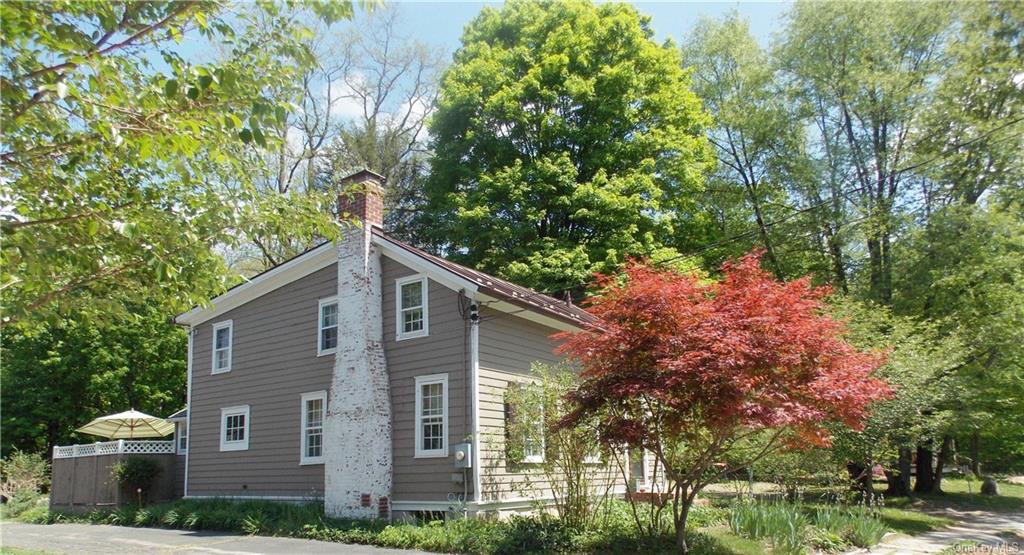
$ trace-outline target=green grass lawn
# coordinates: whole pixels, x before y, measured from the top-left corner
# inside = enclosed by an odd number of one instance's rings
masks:
[[[980,509],[996,511],[1024,511],[1024,486],[1000,481],[998,485],[999,496],[986,496],[979,493],[981,482],[975,481],[970,483],[966,480],[958,478],[943,478],[942,483],[943,494],[934,494],[920,495],[913,498],[891,498],[886,500],[887,507],[924,511],[946,508],[965,509]]]

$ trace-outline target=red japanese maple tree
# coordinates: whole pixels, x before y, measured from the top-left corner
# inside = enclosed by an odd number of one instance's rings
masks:
[[[560,352],[581,366],[581,383],[570,399],[575,407],[561,424],[569,427],[584,419],[598,419],[604,443],[645,449],[654,455],[668,478],[678,545],[686,553],[685,523],[698,491],[737,466],[748,464],[790,442],[828,443],[827,424],[839,422],[856,429],[867,414],[869,403],[890,395],[888,384],[872,375],[883,362],[882,354],[860,352],[843,340],[843,325],[823,313],[823,299],[829,289],[813,287],[807,277],[786,283],[778,281],[759,268],[759,252],[722,266],[723,279],[715,282],[633,261],[622,276],[599,276],[600,293],[591,299],[588,310],[601,319],[601,325],[585,331],[560,334]],[[732,466],[719,464],[726,458],[743,461]]]

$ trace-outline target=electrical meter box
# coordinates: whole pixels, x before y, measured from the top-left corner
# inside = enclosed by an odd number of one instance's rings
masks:
[[[472,468],[472,443],[461,443],[454,446],[454,458],[455,462],[454,465],[456,469]]]

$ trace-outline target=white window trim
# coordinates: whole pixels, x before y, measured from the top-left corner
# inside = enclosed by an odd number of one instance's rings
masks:
[[[414,420],[416,428],[415,433],[415,445],[414,458],[439,458],[448,456],[448,399],[448,373],[419,376],[415,377],[415,416]],[[437,383],[442,384],[442,449],[426,450],[422,449],[423,434],[422,419],[422,386]]]
[[[188,444],[188,425],[187,421],[181,421],[177,423],[175,438],[175,447],[177,454],[182,455],[187,454]],[[185,438],[185,448],[181,448],[181,439]]]
[[[233,325],[233,320],[226,320],[213,325],[212,329],[211,358],[211,374],[218,374],[230,372],[232,368],[233,360],[233,346],[234,342]],[[228,354],[228,360],[227,367],[222,369],[217,369],[217,353],[216,340],[218,331],[226,328],[229,330],[229,343],[227,348]]]
[[[428,278],[424,275],[418,274],[395,279],[396,334],[396,341],[428,336],[429,334],[429,287]],[[410,284],[410,283],[421,282],[421,296],[423,316],[423,326],[421,330],[407,333],[403,332],[403,322],[402,313],[403,311],[401,289],[403,285]]]
[[[327,393],[325,389],[320,391],[301,394],[300,421],[300,465],[305,465],[324,464],[324,460],[323,453],[326,447],[326,434],[323,433],[325,428],[327,407]],[[322,401],[322,408],[323,412],[321,424],[322,443],[321,456],[317,457],[307,457],[306,432],[307,401],[319,399]]]
[[[540,430],[540,455],[526,455],[524,451],[523,463],[532,464],[543,463],[545,462],[546,442],[544,420],[544,409],[542,405],[541,409]],[[525,446],[525,440],[524,442],[524,448]]]
[[[337,296],[332,297],[319,300],[317,312],[317,357],[336,353],[336,348],[326,349],[322,349],[323,329],[323,306],[331,304],[337,304]],[[340,321],[337,326],[339,333],[339,341],[340,339]]]
[[[589,453],[584,456],[583,461],[584,464],[602,464],[602,456],[600,447],[600,435],[595,429],[594,437],[595,441],[598,441],[596,445],[597,449],[595,453]]]
[[[251,433],[250,405],[242,405],[240,406],[227,407],[221,409],[220,427],[220,451],[233,451],[248,450]],[[226,418],[233,415],[245,415],[244,440],[240,441],[226,442]]]

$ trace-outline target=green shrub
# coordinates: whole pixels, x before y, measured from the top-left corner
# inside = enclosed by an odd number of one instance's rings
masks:
[[[141,509],[136,511],[134,517],[134,525],[136,526],[143,527],[150,526],[157,523],[158,521],[154,512],[148,509]]]
[[[111,474],[115,481],[122,485],[130,488],[134,491],[140,489],[148,491],[152,483],[162,471],[162,467],[155,459],[143,457],[130,457],[125,460],[114,465],[111,470]]]
[[[832,553],[846,550],[849,546],[842,536],[833,531],[821,528],[815,527],[810,530],[808,540],[810,545],[819,551]]]
[[[807,533],[808,519],[797,506],[783,503],[750,503],[737,505],[733,509],[729,520],[730,528],[738,535],[753,539],[770,539],[774,553],[804,553]]]
[[[883,522],[876,518],[872,517],[863,517],[853,519],[845,537],[849,542],[858,547],[866,548],[878,544],[887,532],[887,528]]]
[[[50,484],[50,467],[43,455],[38,453],[28,453],[15,449],[4,459],[0,459],[0,494],[11,500],[20,494],[33,493],[39,494],[45,491]]]

